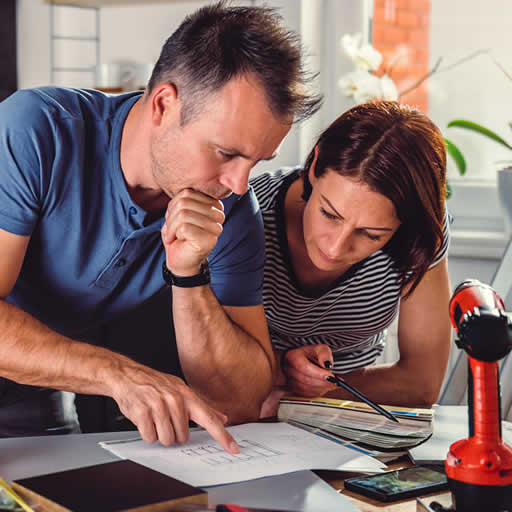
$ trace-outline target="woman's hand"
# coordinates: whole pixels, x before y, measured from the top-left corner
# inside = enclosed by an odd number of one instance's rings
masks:
[[[332,367],[332,353],[328,345],[322,344],[319,345],[310,345],[286,351],[281,359],[281,370],[286,377],[286,386],[287,392],[306,397],[322,396],[329,391],[338,387],[325,379],[333,376],[332,372],[322,368]]]

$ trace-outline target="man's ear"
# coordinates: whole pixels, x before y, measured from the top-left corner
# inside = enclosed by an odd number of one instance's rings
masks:
[[[174,116],[179,115],[180,107],[176,85],[172,84],[168,84],[164,83],[157,86],[152,93],[150,98],[152,118],[153,123],[158,125],[162,123],[164,119],[170,116]]]
[[[319,151],[318,145],[316,145],[314,149],[314,156],[313,161],[312,161],[308,172],[308,176],[310,184],[313,185],[317,178],[316,179],[315,173],[314,173],[318,157]]]

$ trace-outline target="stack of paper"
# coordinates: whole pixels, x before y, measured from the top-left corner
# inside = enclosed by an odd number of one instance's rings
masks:
[[[318,427],[314,427],[291,420],[288,420],[288,423],[297,427],[308,431],[314,434],[352,449],[366,455],[376,458],[382,462],[387,463],[409,453],[405,449],[388,450],[384,451],[361,444],[341,437],[324,430]]]
[[[398,419],[399,423],[392,422],[364,403],[324,398],[307,398],[285,397],[281,400],[278,412],[278,420],[289,422],[298,426],[312,427],[333,435],[343,440],[348,440],[352,443],[363,448],[375,449],[381,452],[397,452],[419,444],[428,438],[432,432],[432,410],[424,409],[396,407],[385,407]]]

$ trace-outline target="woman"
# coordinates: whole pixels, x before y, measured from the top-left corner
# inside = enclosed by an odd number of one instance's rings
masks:
[[[251,181],[262,208],[266,235],[266,257],[264,291],[264,305],[277,360],[281,362],[278,383],[262,412],[273,414],[279,397],[285,392],[306,396],[328,396],[353,399],[351,395],[325,379],[337,374],[376,402],[414,406],[429,406],[438,398],[451,346],[448,307],[450,292],[447,265],[448,231],[444,206],[446,155],[443,137],[434,124],[421,112],[394,102],[383,101],[356,106],[341,116],[322,134],[308,157],[304,168],[262,174]],[[372,365],[383,349],[387,328],[398,314],[399,361],[391,364]]]

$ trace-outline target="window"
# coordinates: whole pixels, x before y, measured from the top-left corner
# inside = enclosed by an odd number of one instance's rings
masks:
[[[512,118],[512,111],[506,105],[511,103],[506,99],[512,97],[512,80],[498,67],[495,60],[510,70],[511,63],[509,50],[510,32],[509,21],[512,15],[512,4],[505,0],[492,0],[485,5],[477,0],[455,0],[448,2],[441,0],[431,0],[431,40],[430,45],[431,63],[440,57],[444,57],[439,72],[429,79],[429,113],[448,138],[456,143],[465,156],[467,163],[467,173],[465,177],[459,177],[453,164],[449,161],[449,177],[455,191],[449,205],[456,219],[454,228],[503,232],[504,226],[496,190],[496,171],[499,165],[497,161],[512,157],[512,153],[482,136],[457,128],[445,128],[452,119],[468,119],[488,127],[510,140],[512,133],[508,125]]]
[[[488,127],[510,142],[512,134],[509,124],[512,120],[512,112],[509,107],[512,96],[512,63],[509,52],[510,31],[509,22],[512,17],[512,3],[506,0],[492,0],[484,4],[479,0],[374,0],[372,33],[374,46],[381,51],[400,92],[406,90],[435,70],[409,94],[403,95],[400,100],[417,106],[428,114],[439,127],[446,137],[456,143],[465,156],[467,164],[466,176],[460,177],[452,160],[448,160],[448,177],[454,193],[447,204],[455,219],[453,227],[454,249],[460,241],[460,256],[465,252],[486,257],[499,256],[508,237],[504,232],[504,224],[496,187],[496,173],[501,161],[512,158],[512,152],[480,135],[458,128],[447,128],[448,123],[455,119],[468,119]]]

